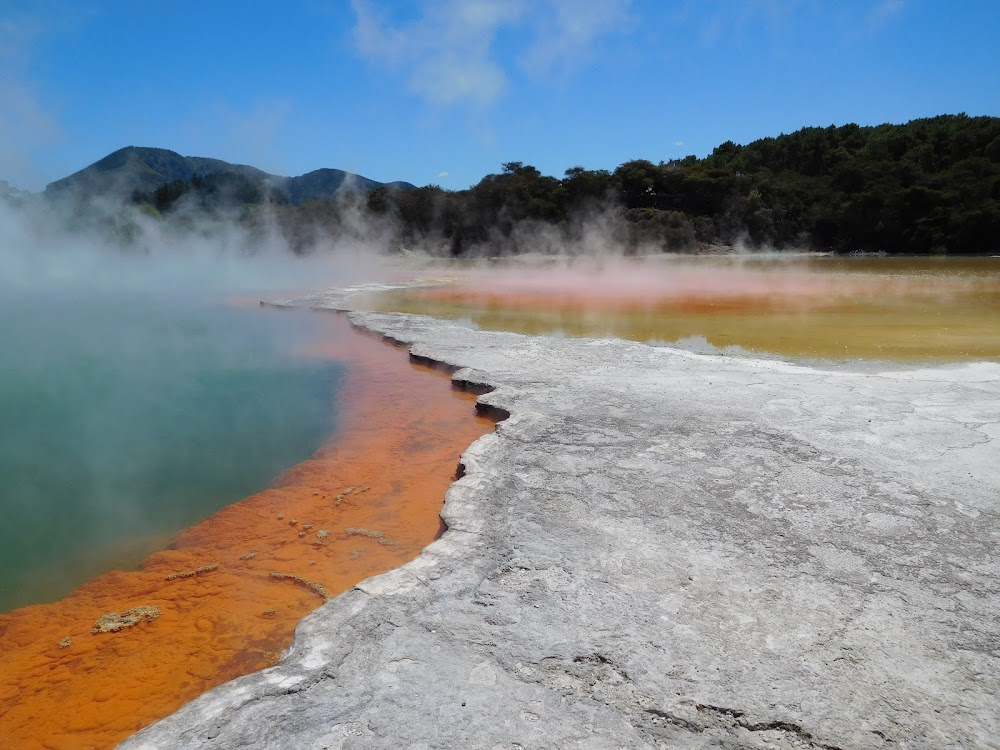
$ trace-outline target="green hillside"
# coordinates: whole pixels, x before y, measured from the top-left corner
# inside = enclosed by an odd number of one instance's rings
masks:
[[[1000,118],[945,115],[897,125],[812,127],[742,145],[727,141],[705,158],[690,157],[667,161],[631,160],[610,171],[571,167],[560,180],[521,162],[505,162],[501,174],[490,174],[466,191],[450,192],[431,187],[394,194],[371,192],[368,205],[374,213],[397,216],[407,237],[435,236],[444,240],[454,255],[486,251],[515,252],[531,250],[520,227],[541,222],[561,228],[565,241],[572,242],[581,219],[609,206],[619,216],[618,239],[627,249],[689,251],[712,245],[746,244],[750,247],[798,248],[847,252],[1000,254]]]

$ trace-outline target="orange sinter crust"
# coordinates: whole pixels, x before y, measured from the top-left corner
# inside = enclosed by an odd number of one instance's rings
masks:
[[[9,750],[108,748],[220,683],[276,663],[302,616],[369,576],[400,566],[413,558],[442,531],[439,513],[462,451],[493,427],[493,421],[474,414],[474,395],[453,390],[443,374],[410,363],[401,349],[352,329],[344,318],[332,315],[322,326],[328,335],[313,354],[349,358],[340,399],[340,430],[317,454],[286,472],[271,488],[233,504],[179,535],[170,547],[149,557],[137,572],[111,572],[89,581],[60,602],[24,607],[0,616],[0,747]],[[134,625],[122,627],[104,614],[131,615]]]

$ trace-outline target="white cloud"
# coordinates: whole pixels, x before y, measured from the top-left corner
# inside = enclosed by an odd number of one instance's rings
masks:
[[[403,23],[394,23],[370,0],[352,0],[356,18],[354,36],[358,51],[364,59],[393,71],[406,72],[409,91],[432,104],[446,107],[462,103],[486,108],[502,95],[507,85],[507,61],[494,48],[498,35],[505,30],[518,29],[518,37],[512,39],[520,65],[528,74],[543,76],[557,68],[565,70],[584,62],[597,37],[625,29],[631,0],[591,0],[586,3],[567,0],[423,0],[418,17]]]
[[[673,145],[676,147],[681,147],[685,144],[683,140],[676,140]]]
[[[437,173],[437,177],[447,177],[449,173],[445,171],[444,171]]]

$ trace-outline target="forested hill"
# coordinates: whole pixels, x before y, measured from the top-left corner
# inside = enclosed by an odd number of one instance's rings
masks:
[[[806,233],[818,245],[839,250],[883,250],[889,252],[996,252],[1000,246],[1000,118],[958,116],[915,120],[903,125],[855,126],[804,129],[788,135],[759,140],[742,147],[730,142],[722,145],[701,163],[705,174],[730,183],[739,198],[727,209],[741,215],[753,237],[762,240],[772,237],[779,243],[793,242],[799,233]]]
[[[255,230],[273,219],[296,251],[307,251],[319,237],[368,237],[376,224],[381,242],[459,256],[571,249],[582,240],[580,227],[597,215],[608,236],[603,240],[626,252],[691,251],[737,244],[763,248],[829,250],[845,252],[1000,254],[1000,118],[947,115],[897,125],[816,127],[740,145],[727,141],[706,157],[663,161],[632,160],[611,171],[572,167],[560,178],[543,175],[534,166],[512,161],[466,190],[448,191],[436,186],[417,188],[407,183],[382,184],[338,170],[320,170],[295,178],[277,177],[248,166],[182,156],[162,149],[124,149],[49,187],[47,195],[117,191],[118,196],[162,221],[190,227],[192,214],[229,217]],[[119,236],[136,236],[126,221],[114,220]]]
[[[657,163],[644,160],[628,161],[613,171],[570,168],[562,179],[545,176],[533,167],[517,162],[506,163],[502,173],[488,175],[467,191],[446,192],[432,186],[394,195],[378,189],[369,195],[369,208],[376,213],[395,213],[410,238],[437,232],[458,256],[487,243],[512,251],[539,249],[525,246],[517,229],[536,220],[572,228],[575,217],[610,203],[623,219],[623,241],[630,247],[685,251],[712,244],[748,243],[752,246],[894,253],[1000,253],[1000,118],[957,115],[915,120],[903,125],[813,127],[743,145],[725,142],[704,159],[693,157]]]

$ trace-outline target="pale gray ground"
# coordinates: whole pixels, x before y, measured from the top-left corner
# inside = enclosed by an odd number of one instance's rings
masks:
[[[1000,748],[1000,524],[1000,365],[983,364],[889,372],[831,372],[774,362],[705,356],[620,341],[533,337],[478,331],[426,318],[386,314],[354,314],[355,322],[409,344],[417,355],[460,367],[454,378],[496,387],[480,399],[513,415],[464,454],[467,474],[449,490],[444,516],[451,529],[411,564],[363,583],[305,618],[288,655],[277,667],[225,684],[124,743],[122,748],[423,748]]]

